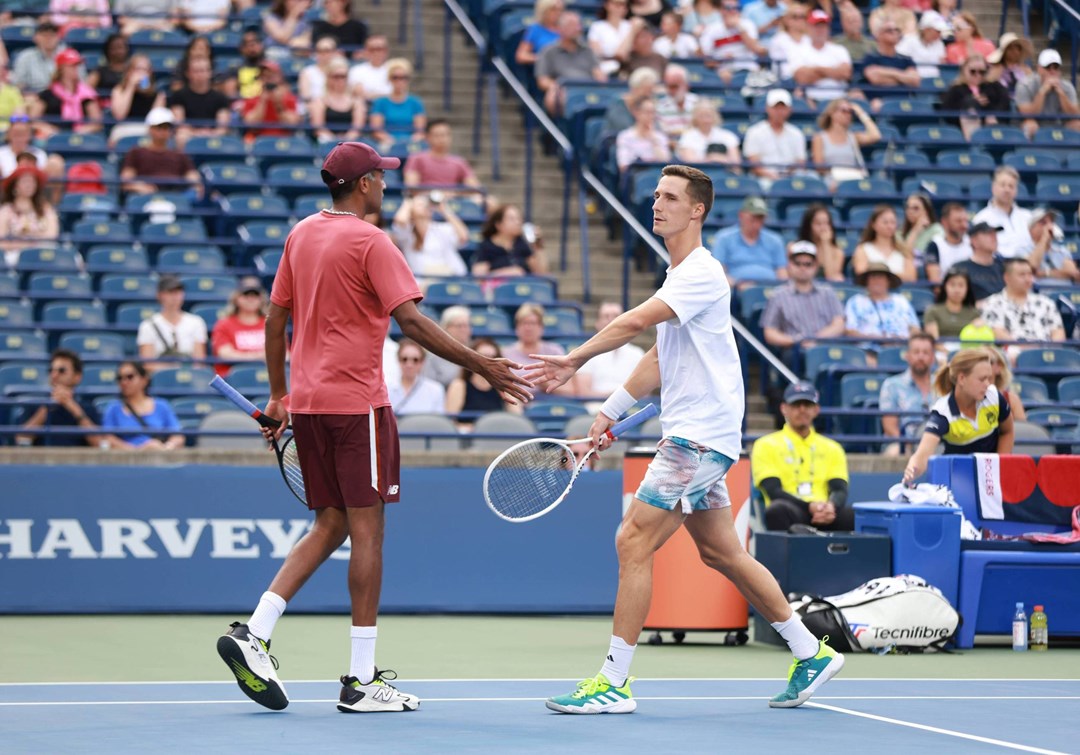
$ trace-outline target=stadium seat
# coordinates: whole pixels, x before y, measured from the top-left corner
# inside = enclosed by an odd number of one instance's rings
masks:
[[[485,434],[506,435],[516,435],[523,439],[537,436],[536,428],[532,421],[525,416],[500,411],[485,414],[478,418],[473,428],[473,438],[471,444],[472,450],[495,451],[503,451],[515,442],[513,439],[504,438],[494,439],[486,439],[479,437]]]
[[[934,292],[930,289],[911,286],[902,286],[897,292],[908,299],[915,311],[920,317],[927,307],[934,303]]]
[[[555,299],[554,285],[548,280],[523,278],[522,279],[499,284],[493,290],[492,300],[495,305],[513,308],[529,302],[542,304],[553,303]]]
[[[1074,430],[1080,427],[1080,411],[1061,409],[1037,409],[1027,412],[1027,421],[1028,421],[1050,429],[1061,428]]]
[[[83,395],[100,395],[104,394],[111,397],[117,393],[117,366],[110,364],[88,364],[84,366],[83,378],[78,388],[78,394]]]
[[[1075,212],[1080,199],[1080,177],[1062,175],[1053,177],[1041,178],[1036,182],[1035,198],[1038,203],[1058,208],[1067,213]]]
[[[180,31],[152,29],[144,29],[133,32],[129,40],[132,49],[153,48],[172,48],[183,50],[188,42],[188,37]]]
[[[113,142],[113,148],[117,155],[124,155],[131,150],[137,147],[145,147],[149,145],[150,141],[149,136],[145,134],[132,134],[123,136]]]
[[[524,415],[535,424],[537,433],[542,436],[559,438],[564,436],[564,429],[569,419],[576,416],[586,415],[590,413],[583,403],[571,401],[554,401],[545,400],[528,403],[525,408]]]
[[[294,200],[300,196],[322,190],[326,187],[321,178],[321,168],[311,164],[286,164],[284,165],[272,165],[266,169],[266,185],[272,190],[287,200]],[[277,217],[284,217],[289,214],[287,209]]]
[[[255,267],[259,274],[264,280],[272,281],[275,276],[283,254],[283,250],[279,249],[265,249],[255,255],[253,260]],[[430,296],[430,287],[428,294]]]
[[[883,348],[878,352],[877,359],[877,364],[880,369],[892,372],[900,372],[905,370],[909,367],[906,361],[906,346],[893,346]]]
[[[917,144],[932,157],[939,151],[953,147],[959,147],[967,143],[961,130],[954,126],[926,125],[913,125],[908,128],[906,136],[908,143]]]
[[[238,49],[241,41],[241,33],[228,29],[220,29],[205,35],[210,42],[212,50],[216,53],[225,53],[232,52]]]
[[[1015,375],[1009,388],[1011,392],[1019,396],[1025,405],[1046,403],[1050,401],[1048,388],[1045,381],[1039,377],[1024,375]]]
[[[964,184],[953,180],[956,174],[937,174],[932,172],[928,173],[921,169],[918,174],[904,179],[901,186],[901,194],[906,195],[918,192],[927,193],[936,199],[942,197],[953,199],[961,199],[965,194]]]
[[[174,74],[180,63],[182,56],[182,52],[178,50],[168,49],[149,49],[144,51],[149,59],[153,73],[157,78],[166,80]]]
[[[98,287],[98,291],[101,298],[110,301],[155,300],[157,295],[157,279],[147,274],[110,273],[101,277]]]
[[[92,357],[102,359],[114,359],[119,360],[125,358],[125,340],[120,334],[106,332],[69,332],[61,335],[58,344],[59,348],[71,350],[79,354],[83,357]]]
[[[447,416],[434,414],[410,414],[397,419],[401,451],[408,451],[456,452],[463,448],[464,440],[458,437],[430,438],[421,437],[426,433],[433,433],[454,435],[458,433],[457,427],[453,420]]]
[[[34,321],[33,307],[28,303],[24,303],[17,300],[0,300],[0,328],[23,327],[27,327],[32,325]]]
[[[19,295],[19,278],[12,273],[6,273],[0,272],[0,296],[7,297],[15,297]]]
[[[1052,455],[1057,453],[1057,449],[1053,442],[1051,435],[1046,428],[1031,421],[1022,421],[1016,420],[1014,424],[1014,439],[1018,442],[1014,452],[1034,456]],[[1019,443],[1019,441],[1039,441],[1036,443]]]
[[[125,329],[136,330],[142,321],[147,319],[157,312],[159,308],[156,302],[128,302],[118,306],[113,317],[113,323],[117,326]]]
[[[208,189],[225,193],[247,191],[261,191],[263,179],[259,170],[241,161],[235,161],[208,161],[201,165],[200,170],[205,184]]]
[[[581,320],[581,314],[576,308],[554,306],[546,308],[543,320],[545,337],[579,337],[584,335]]]
[[[283,247],[291,227],[289,223],[283,220],[255,220],[246,222],[237,228],[237,233],[243,244],[243,251],[241,259],[234,257],[234,264],[246,266],[259,250],[269,247]]]
[[[968,151],[962,150],[944,150],[936,155],[935,165],[938,169],[949,170],[958,168],[965,169],[993,171],[997,166],[998,162],[987,153],[973,150]]]
[[[209,384],[216,374],[213,369],[206,367],[180,367],[160,369],[153,374],[152,392],[157,395],[174,396],[208,393],[212,391]]]
[[[202,431],[235,431],[236,434],[224,435],[201,435],[197,437],[196,444],[199,448],[212,449],[258,451],[265,449],[266,444],[261,435],[252,431],[253,423],[247,414],[234,408],[213,411],[201,418],[197,427]]]
[[[224,303],[219,301],[213,302],[206,302],[195,304],[189,309],[191,313],[202,318],[206,323],[208,331],[212,331],[213,327],[221,316],[224,309]]]
[[[861,180],[843,181],[838,184],[835,192],[836,202],[842,208],[849,208],[859,205],[885,203],[894,202],[897,198],[896,188],[891,180],[879,178],[867,178]]]
[[[1075,349],[1065,348],[1047,347],[1049,348],[1040,348],[1026,349],[1020,352],[1016,361],[1016,370],[1050,368],[1066,370],[1071,369],[1080,369],[1080,352]]]
[[[146,254],[141,248],[125,245],[116,245],[103,244],[91,246],[86,252],[86,272],[97,275],[109,273],[134,273],[145,272],[149,270],[149,264]]]
[[[225,398],[216,396],[181,396],[170,399],[170,403],[182,426],[186,429],[192,429],[198,427],[202,419],[213,412],[234,410],[235,406]],[[250,418],[247,424],[250,428]]]
[[[973,147],[982,147],[997,158],[1018,147],[1032,146],[1021,129],[1017,127],[995,125],[980,128],[972,133],[970,141]]]
[[[192,160],[199,168],[211,160],[221,160],[230,159],[242,163],[247,155],[246,148],[242,139],[234,136],[197,136],[189,139],[185,146],[185,152]]]
[[[512,321],[504,310],[492,307],[473,305],[470,309],[470,324],[475,337],[491,337],[495,338],[513,335]]]
[[[225,195],[222,201],[223,211],[238,225],[246,219],[273,219],[280,220],[288,217],[291,213],[289,204],[284,197],[277,194],[269,194],[249,192],[234,192]]]
[[[79,245],[80,249],[84,252],[94,245],[129,245],[134,241],[129,224],[115,221],[85,220],[76,222],[72,230],[72,241]]]
[[[185,300],[190,301],[213,301],[224,302],[230,297],[236,287],[236,279],[233,275],[217,274],[204,274],[200,275],[188,274],[179,276],[185,288]]]
[[[158,254],[157,269],[161,271],[200,273],[211,273],[225,270],[225,257],[220,247],[206,244],[193,244],[191,245],[169,245],[162,247]]]
[[[804,375],[808,380],[816,382],[819,375],[828,365],[836,364],[861,368],[867,368],[867,359],[865,350],[855,346],[837,345],[822,345],[814,346],[804,351]]]
[[[81,273],[56,273],[40,272],[30,274],[26,286],[27,292],[36,298],[44,298],[87,297],[91,296],[91,286],[89,276]]]
[[[59,301],[45,304],[41,312],[41,323],[51,325],[62,325],[73,329],[94,327],[99,328],[106,324],[106,317],[105,310],[102,304],[91,301]]]
[[[1032,146],[1044,148],[1063,148],[1074,150],[1080,147],[1080,132],[1063,128],[1040,128],[1034,134],[1031,142]]]
[[[271,165],[288,164],[303,164],[314,165],[315,152],[310,141],[298,136],[293,137],[277,136],[261,136],[255,138],[251,146],[251,155],[257,162],[263,171],[267,170]]]
[[[1062,160],[1052,152],[1037,149],[1027,148],[1008,153],[1003,158],[1003,164],[1017,169],[1022,175],[1026,173],[1036,174],[1041,171],[1048,170],[1059,170],[1062,166]]]
[[[75,274],[80,271],[82,264],[80,257],[73,249],[67,248],[31,248],[22,250],[19,255],[15,267],[16,273],[25,274],[36,272],[69,273]]]
[[[1068,404],[1080,406],[1080,376],[1072,376],[1061,379],[1057,387],[1058,401],[1063,404]]]
[[[159,192],[151,194],[131,194],[125,199],[123,210],[128,213],[141,216],[144,221],[147,215],[147,206],[154,202],[169,202],[174,206],[178,214],[182,214],[191,210],[191,199],[185,192]]]
[[[9,397],[29,393],[49,393],[49,364],[42,362],[26,362],[24,363],[11,363],[0,365],[0,397]]]
[[[425,292],[425,302],[440,307],[444,307],[456,304],[486,304],[486,298],[482,288],[477,282],[465,280],[449,280],[430,283]]]
[[[232,367],[229,372],[226,379],[239,392],[249,397],[266,395],[270,393],[270,383],[267,368],[261,362],[257,364],[239,364]]]
[[[295,198],[294,209],[295,216],[299,219],[312,215],[324,209],[330,209],[332,206],[332,200],[327,194],[305,194]]]
[[[840,405],[846,407],[865,406],[869,399],[876,401],[879,397],[882,382],[891,375],[885,373],[855,373],[844,375],[840,380]]]
[[[34,359],[47,358],[47,345],[45,337],[42,333],[33,330],[2,328],[0,332],[0,361],[6,361],[16,359]]]
[[[78,193],[80,194],[65,194],[56,208],[61,218],[63,230],[70,232],[76,221],[80,219],[97,219],[108,220],[110,216],[120,211],[117,204],[112,198],[98,194]]]
[[[11,55],[20,50],[33,45],[33,36],[35,32],[35,24],[9,24],[0,29],[0,40],[2,40],[9,54]],[[48,11],[47,7],[41,8],[41,12]]]
[[[60,154],[68,163],[82,161],[104,161],[111,155],[111,150],[104,135],[93,133],[76,133],[69,131],[64,131],[56,134],[48,138],[43,149],[50,154]]]
[[[161,248],[169,245],[192,244],[204,244],[207,240],[206,229],[202,222],[197,220],[179,220],[169,223],[148,223],[143,225],[139,233],[139,240],[147,249],[151,260],[156,258]]]
[[[879,204],[887,204],[892,205],[897,214],[898,218],[904,217],[902,207],[893,202],[886,202],[867,200],[867,202],[858,204],[851,206],[848,212],[848,225],[856,229],[862,229],[867,223]],[[850,246],[850,252],[844,252],[847,254],[854,251],[854,247],[858,244],[858,233],[856,233],[855,244]]]
[[[796,176],[777,180],[772,185],[768,196],[778,201],[778,208],[781,213],[787,211],[790,217],[790,206],[794,203],[820,201],[821,198],[830,196],[828,187],[824,181],[812,176]]]

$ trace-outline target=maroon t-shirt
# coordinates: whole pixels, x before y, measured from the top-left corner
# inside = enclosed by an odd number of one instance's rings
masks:
[[[194,170],[194,165],[189,156],[174,150],[154,150],[143,147],[135,147],[127,153],[122,164],[122,169],[133,168],[138,178],[151,178],[155,177],[170,178],[184,178],[188,172]]]

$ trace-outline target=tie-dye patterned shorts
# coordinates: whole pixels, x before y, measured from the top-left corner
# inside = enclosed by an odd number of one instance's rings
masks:
[[[658,446],[656,455],[650,464],[645,476],[636,493],[636,497],[648,504],[667,510],[673,510],[679,502],[683,501],[683,511],[718,509],[732,505],[724,478],[735,460],[707,447],[678,437],[664,437]]]

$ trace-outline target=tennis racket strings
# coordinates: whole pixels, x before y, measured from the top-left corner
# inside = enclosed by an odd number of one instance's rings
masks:
[[[550,440],[542,439],[521,444],[509,451],[491,468],[486,483],[488,500],[507,518],[518,520],[538,515],[560,500],[564,496],[575,477],[577,460],[570,446]]]
[[[288,486],[301,501],[306,501],[306,491],[301,467],[296,445],[292,436],[289,436],[281,450],[279,460],[282,473]]]

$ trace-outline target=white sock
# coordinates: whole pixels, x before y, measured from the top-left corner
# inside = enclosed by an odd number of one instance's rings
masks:
[[[262,595],[258,605],[247,624],[250,632],[256,637],[268,643],[276,624],[286,609],[286,601],[275,593],[267,591]]]
[[[368,684],[374,679],[375,671],[375,650],[377,635],[377,627],[373,626],[367,627],[352,626],[351,631],[351,649],[350,676],[356,677],[362,684]]]
[[[804,625],[798,615],[793,613],[792,617],[783,622],[775,622],[771,625],[787,643],[795,659],[804,660],[816,656],[819,649],[819,641]]]
[[[629,676],[629,670],[636,647],[636,645],[629,645],[622,638],[612,635],[608,654],[600,671],[615,687],[622,687]]]

